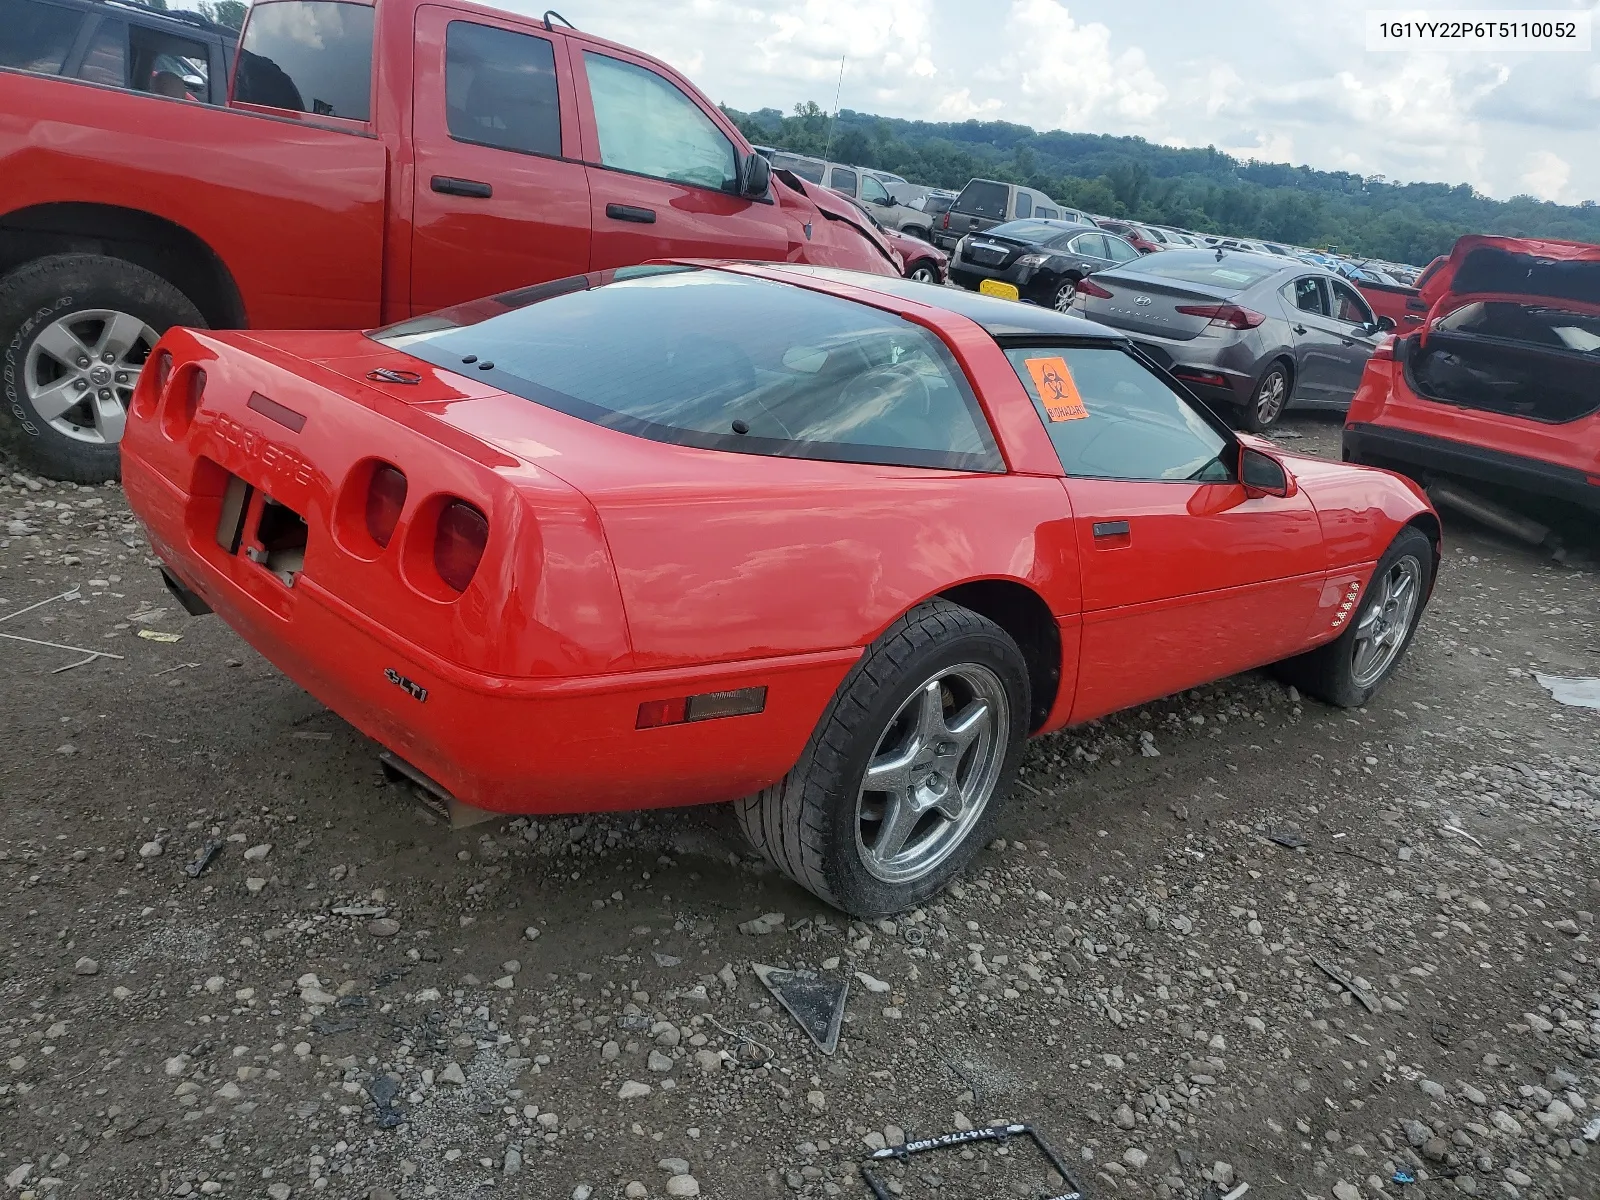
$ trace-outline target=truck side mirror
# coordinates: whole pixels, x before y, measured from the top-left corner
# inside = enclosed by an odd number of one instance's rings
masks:
[[[753,153],[746,157],[743,164],[741,194],[747,197],[756,198],[765,197],[768,193],[771,174],[771,163],[761,155]]]

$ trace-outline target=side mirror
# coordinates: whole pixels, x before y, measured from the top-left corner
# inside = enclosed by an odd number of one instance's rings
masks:
[[[1287,497],[1293,493],[1292,477],[1283,463],[1271,455],[1250,445],[1240,444],[1239,479],[1250,499],[1265,496]]]
[[[1396,329],[1397,325],[1393,317],[1386,316],[1379,316],[1376,323],[1376,328],[1378,332],[1388,332]]]
[[[892,197],[885,196],[879,198],[874,201],[877,205],[884,207],[894,207],[896,203]]]
[[[761,155],[753,153],[744,158],[740,191],[743,196],[754,198],[766,197],[769,189],[771,174],[771,163]]]

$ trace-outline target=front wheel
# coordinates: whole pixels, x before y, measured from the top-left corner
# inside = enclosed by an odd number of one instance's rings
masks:
[[[992,621],[947,601],[933,599],[897,620],[857,663],[826,710],[794,769],[782,781],[736,805],[739,822],[751,845],[788,876],[830,904],[858,917],[886,916],[922,904],[943,888],[989,838],[1024,745],[1030,701],[1027,665],[1014,641]]]
[[[1313,651],[1276,665],[1275,674],[1309,694],[1336,707],[1350,708],[1364,705],[1398,667],[1409,647],[1431,591],[1435,557],[1432,541],[1416,528],[1406,528],[1396,537],[1375,568],[1364,595],[1337,638]]]
[[[938,272],[932,264],[924,260],[916,264],[907,274],[907,278],[918,282],[936,284],[940,282]]]

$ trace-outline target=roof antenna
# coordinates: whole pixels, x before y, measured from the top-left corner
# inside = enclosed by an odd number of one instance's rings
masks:
[[[831,150],[831,142],[839,112],[839,102],[842,89],[842,78],[845,68],[846,56],[842,56],[838,83],[836,87],[835,112],[829,126],[829,130],[823,157],[826,161]]]
[[[576,26],[566,18],[554,10],[547,10],[543,15],[543,23],[547,31],[552,31],[554,28],[550,19],[553,17],[567,27],[576,31]]]

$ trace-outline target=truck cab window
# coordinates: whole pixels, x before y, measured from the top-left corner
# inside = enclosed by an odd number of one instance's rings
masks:
[[[361,121],[370,120],[374,9],[365,5],[328,0],[270,0],[252,7],[239,52],[234,97],[237,101],[296,112]]]
[[[78,78],[94,83],[116,87],[127,87],[127,56],[129,29],[125,22],[114,20],[103,20],[95,32],[76,73]]]
[[[732,143],[705,112],[670,82],[650,69],[586,50],[584,56],[603,165],[608,168],[721,191],[731,191],[737,187],[736,155]]]
[[[450,136],[456,140],[525,153],[559,157],[562,151],[560,110],[553,44],[544,38],[466,22],[450,21],[446,31],[446,88],[447,122]]]

